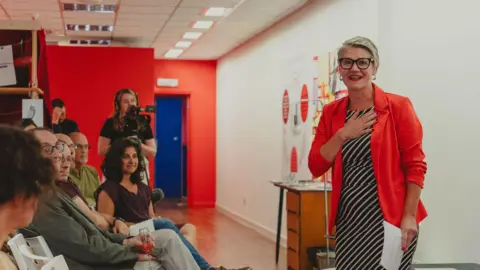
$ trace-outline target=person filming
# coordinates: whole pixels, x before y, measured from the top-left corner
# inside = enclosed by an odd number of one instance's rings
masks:
[[[113,117],[107,119],[104,124],[101,130],[98,142],[98,154],[104,157],[113,142],[119,139],[130,137],[129,138],[137,138],[141,143],[142,152],[145,157],[145,167],[148,167],[148,157],[154,157],[157,151],[156,144],[151,127],[144,117],[138,117],[138,104],[139,102],[137,94],[131,89],[121,89],[115,94],[114,101],[114,105],[115,111]],[[148,175],[148,169],[146,173]]]

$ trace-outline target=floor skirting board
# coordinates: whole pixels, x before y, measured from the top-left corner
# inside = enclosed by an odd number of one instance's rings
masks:
[[[252,221],[237,213],[227,208],[217,204],[216,207],[218,211],[236,222],[244,226],[254,230],[266,238],[274,243],[276,242],[276,231],[273,231],[257,223]],[[280,245],[285,248],[287,247],[286,237],[282,235],[280,239]]]

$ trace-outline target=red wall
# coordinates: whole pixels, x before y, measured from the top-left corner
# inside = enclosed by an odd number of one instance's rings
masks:
[[[109,47],[82,47],[60,46],[47,46],[47,64],[51,99],[60,98],[66,103],[67,117],[76,121],[81,131],[87,135],[91,148],[89,156],[89,164],[94,166],[100,171],[100,166],[103,159],[97,154],[97,143],[101,128],[105,120],[112,114],[114,94],[121,88],[130,88],[138,93],[141,105],[149,105],[154,103],[154,95],[152,89],[154,82],[154,56],[153,49]],[[154,164],[153,160],[150,160],[151,173]]]
[[[188,149],[187,158],[187,194],[189,206],[203,206],[214,207],[216,200],[216,61],[185,61],[155,60],[155,78],[175,78],[179,80],[179,87],[175,88],[155,88],[155,95],[188,95],[187,101],[188,105],[187,112],[187,145]]]

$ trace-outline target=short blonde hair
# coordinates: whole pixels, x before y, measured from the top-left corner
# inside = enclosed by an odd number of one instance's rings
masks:
[[[361,48],[367,50],[371,55],[374,61],[374,67],[378,68],[379,64],[379,57],[378,50],[375,44],[369,39],[365,37],[359,36],[352,38],[345,41],[342,45],[338,51],[338,59],[339,57],[340,59],[344,49],[349,48]]]

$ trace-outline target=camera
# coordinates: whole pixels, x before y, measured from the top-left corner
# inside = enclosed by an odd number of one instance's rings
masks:
[[[125,115],[125,123],[124,132],[125,136],[139,136],[139,130],[140,126],[145,126],[150,125],[151,121],[151,116],[148,114],[157,112],[155,106],[148,106],[142,107],[132,106],[129,111]]]

